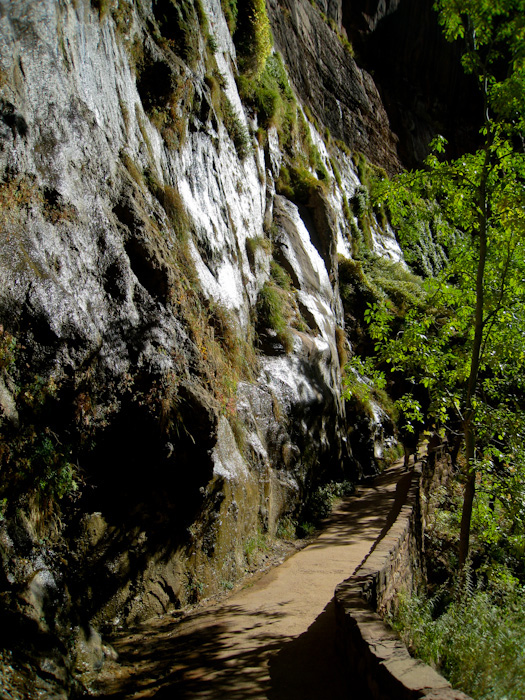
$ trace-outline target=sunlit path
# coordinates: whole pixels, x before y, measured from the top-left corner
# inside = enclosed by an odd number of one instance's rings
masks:
[[[178,622],[164,617],[114,641],[120,659],[105,675],[101,690],[106,698],[125,698],[259,700],[353,700],[352,689],[347,686],[345,674],[337,652],[334,610],[332,600],[335,586],[355,570],[387,527],[403,498],[411,478],[398,464],[374,480],[371,485],[359,487],[356,495],[340,502],[317,539],[283,563],[220,604],[199,609]],[[367,700],[361,696],[354,700]]]

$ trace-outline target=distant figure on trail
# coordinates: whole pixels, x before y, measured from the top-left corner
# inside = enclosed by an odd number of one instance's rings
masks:
[[[433,471],[438,460],[442,457],[446,440],[447,439],[441,437],[437,430],[433,429],[430,434],[427,444],[427,458],[426,462],[428,470]]]
[[[410,431],[406,422],[398,429],[399,437],[403,445],[404,453],[404,470],[408,471],[409,468],[410,456],[414,454],[413,464],[415,465],[417,461],[418,455],[419,431],[418,427],[412,426],[412,430]]]

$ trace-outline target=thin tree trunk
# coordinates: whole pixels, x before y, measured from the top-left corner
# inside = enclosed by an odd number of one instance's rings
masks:
[[[475,418],[474,398],[477,387],[484,327],[484,293],[485,271],[487,252],[487,230],[488,208],[486,187],[490,156],[490,144],[488,140],[485,147],[485,160],[483,172],[481,176],[479,204],[480,210],[479,243],[479,254],[476,279],[475,331],[472,352],[465,410],[464,428],[467,476],[464,492],[458,557],[460,573],[464,569],[469,554],[472,511],[475,493],[476,473],[474,463],[476,447]]]
[[[463,569],[468,559],[470,543],[470,534],[473,505],[475,493],[476,473],[473,463],[475,455],[475,436],[472,424],[465,426],[465,447],[467,466],[468,471],[466,483],[464,488],[462,513],[458,556],[460,573]]]

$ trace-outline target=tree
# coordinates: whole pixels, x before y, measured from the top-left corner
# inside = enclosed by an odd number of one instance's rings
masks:
[[[525,440],[525,423],[522,400],[525,332],[525,0],[438,0],[436,6],[446,37],[452,41],[463,41],[463,67],[476,78],[483,100],[479,149],[454,160],[446,159],[446,140],[437,136],[424,169],[400,175],[382,188],[381,198],[388,203],[393,219],[410,243],[411,224],[426,222],[435,243],[445,251],[443,268],[426,281],[427,296],[424,310],[417,308],[407,313],[401,331],[393,337],[389,330],[392,320],[388,310],[376,308],[370,313],[371,331],[382,358],[398,369],[410,372],[430,392],[432,416],[439,425],[457,424],[464,448],[465,480],[458,563],[462,569],[468,557],[472,511],[477,477],[484,465],[497,463],[522,469],[520,439]]]

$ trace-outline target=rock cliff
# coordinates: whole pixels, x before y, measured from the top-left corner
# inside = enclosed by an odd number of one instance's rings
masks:
[[[360,62],[373,76],[393,128],[398,137],[398,152],[405,166],[419,167],[427,155],[429,142],[438,132],[446,137],[452,154],[458,156],[476,144],[482,109],[479,93],[474,78],[466,75],[461,65],[459,44],[450,44],[444,38],[432,0],[360,0],[342,3],[341,23],[351,39]]]
[[[362,156],[393,173],[400,166],[395,139],[373,78],[356,64],[340,32],[341,4],[325,3],[331,24],[306,0],[267,3],[277,52],[268,58],[266,79],[274,81],[256,94],[240,67],[238,33],[235,44],[220,0],[121,0],[20,0],[0,3],[0,385],[1,429],[0,466],[0,676],[10,698],[67,697],[81,691],[111,651],[101,637],[107,629],[177,609],[231,586],[246,571],[253,542],[304,516],[304,505],[315,488],[327,480],[355,479],[374,470],[382,451],[385,416],[378,410],[366,416],[348,415],[341,398],[341,373],[349,343],[339,285],[339,256],[351,261],[359,244],[394,261],[402,258],[394,236],[371,212],[365,232],[349,202],[364,192]]]

